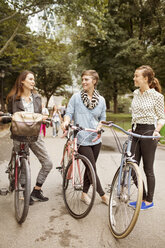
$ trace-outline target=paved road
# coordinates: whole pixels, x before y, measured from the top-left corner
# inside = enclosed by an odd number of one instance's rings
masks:
[[[165,166],[164,157],[165,149],[160,146],[157,150],[155,166],[156,181],[155,200],[155,207],[150,210],[141,212],[137,223],[132,233],[126,238],[122,240],[118,240],[114,239],[109,230],[108,225],[108,211],[107,207],[101,203],[98,194],[93,208],[89,215],[85,218],[80,220],[76,220],[69,215],[65,207],[63,200],[61,186],[62,180],[55,168],[59,164],[62,153],[62,148],[65,141],[59,137],[55,138],[51,138],[51,128],[49,128],[45,143],[54,164],[54,167],[43,187],[44,194],[50,198],[49,202],[40,203],[38,202],[31,206],[29,212],[26,222],[20,227],[16,222],[14,216],[13,195],[0,196],[0,248],[46,248],[61,248],[65,247],[82,248],[86,247],[89,248],[139,248],[165,248],[165,194],[164,196],[165,189],[164,179],[165,171]],[[103,186],[106,190],[108,183],[111,183],[112,178],[120,162],[120,155],[114,146],[114,142],[108,129],[103,135],[103,147],[98,160],[98,171]],[[11,147],[11,141],[8,133],[5,135],[0,134],[0,188],[7,186],[7,177],[4,172],[10,157]],[[40,165],[35,156],[31,154],[31,163],[32,187],[35,183],[35,179],[37,175]],[[123,142],[123,135],[121,139]]]

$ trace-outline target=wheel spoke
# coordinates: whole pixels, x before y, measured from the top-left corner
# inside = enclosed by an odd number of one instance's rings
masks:
[[[95,175],[94,171],[90,162],[83,156],[79,155],[75,160],[74,163],[74,167],[73,169],[72,166],[72,160],[69,162],[64,175],[63,190],[64,197],[64,201],[69,212],[73,217],[78,218],[82,218],[86,216],[90,211],[92,207],[94,201],[96,188]],[[90,197],[91,201],[89,205],[87,205],[81,200],[82,192],[83,192],[84,176],[87,172],[88,170],[88,175],[90,174],[91,185],[88,191],[88,196]],[[68,174],[71,174],[71,170],[72,170],[74,169],[74,178],[70,180],[67,180],[68,176]]]
[[[139,168],[136,164],[128,163],[127,165],[123,167],[123,169],[120,182],[121,182],[119,193],[119,196],[118,193],[119,173],[119,169],[116,173],[112,183],[112,186],[110,194],[109,215],[109,219],[110,229],[113,235],[117,238],[123,238],[127,236],[132,230],[137,220],[138,215],[140,210],[140,203],[142,200],[142,180]],[[133,202],[134,201],[138,202],[135,208],[129,206],[129,202]],[[113,201],[116,201],[116,206],[113,206]],[[135,177],[136,179],[136,186],[135,183]]]
[[[16,218],[18,222],[20,224],[24,222],[28,213],[30,197],[30,184],[31,186],[30,177],[30,170],[29,165],[26,159],[23,159],[22,158],[20,167],[18,167],[16,178],[17,178],[16,183],[17,181],[15,192],[15,212]]]

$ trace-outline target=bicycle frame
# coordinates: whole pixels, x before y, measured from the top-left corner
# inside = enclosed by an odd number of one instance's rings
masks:
[[[120,166],[120,173],[119,171],[118,185],[117,194],[119,197],[120,193],[121,177],[123,169],[123,167],[126,163],[128,156],[129,158],[132,162],[138,163],[127,155],[129,154],[130,156],[131,152],[131,151],[132,137],[133,136],[129,135],[128,138],[123,145],[122,152],[122,154]],[[129,170],[128,185],[129,186],[128,191],[128,195],[130,195],[130,189],[131,173],[132,169],[130,168]]]
[[[17,186],[18,178],[17,179],[18,172],[18,168],[20,168],[21,160],[22,157],[26,157],[26,158],[28,161],[29,164],[29,156],[25,150],[25,146],[26,146],[28,145],[24,142],[20,142],[20,150],[17,152],[13,151],[14,154],[12,155],[15,156],[15,169],[14,167],[15,173],[15,190],[17,190]]]
[[[135,137],[141,139],[154,139],[152,138],[158,139],[161,137],[157,136],[147,136],[141,135],[134,133],[126,131],[124,129],[110,121],[108,122],[102,122],[103,125],[109,127],[114,127],[120,130],[127,135],[128,135],[128,138],[123,145],[122,150],[122,154],[120,166],[120,169],[118,181],[117,195],[120,196],[120,192],[121,178],[123,167],[126,163],[127,159],[132,162],[135,163],[137,163],[137,161],[132,158],[134,157],[131,157],[131,148],[133,137]],[[131,167],[129,171],[129,175],[128,179],[129,181],[128,185],[130,186],[131,176]],[[128,190],[129,196],[130,194],[130,187]]]
[[[72,150],[71,146],[73,145],[73,140],[71,140],[72,133],[67,132],[67,136],[63,135],[67,138],[66,144],[65,142],[65,146],[68,148],[65,150],[64,149],[64,154],[63,155],[60,163],[61,167],[56,167],[59,169],[63,167],[64,158],[67,151],[68,149],[68,153],[70,156],[71,152],[71,148]]]
[[[73,133],[69,134],[68,134],[67,139],[66,145],[68,141],[69,155],[71,152],[72,165],[68,174],[68,179],[71,179],[71,174],[72,176],[72,183],[73,187],[74,187],[78,186],[76,185],[74,180],[75,180],[74,174],[75,170],[75,158],[78,153],[77,136],[78,133],[82,130],[84,130],[90,132],[98,133],[98,131],[93,129],[79,127],[78,125],[76,126],[69,124],[69,128],[73,130]],[[78,171],[80,179],[80,183],[81,182],[84,180],[81,177],[80,167],[79,165],[79,161],[77,161]],[[61,162],[61,166],[64,159],[64,155]],[[73,134],[73,140],[70,139]],[[69,133],[69,131],[67,132]]]
[[[80,130],[73,130],[73,140],[72,142],[73,146],[72,150],[73,149],[71,154],[72,158],[72,163],[71,170],[69,172],[69,176],[68,174],[69,178],[72,173],[72,184],[74,188],[75,186],[74,178],[75,165],[75,161],[74,157],[75,159],[77,152],[78,154],[77,143],[77,135],[79,131]],[[79,163],[77,163],[78,169],[80,180],[82,182],[80,170]],[[69,145],[70,147],[70,144]]]

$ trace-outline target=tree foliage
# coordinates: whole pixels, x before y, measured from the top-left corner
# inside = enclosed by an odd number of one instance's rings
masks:
[[[104,0],[97,3],[91,3],[91,1],[84,1],[89,4],[84,13],[77,16],[81,16],[81,25],[77,29],[77,39],[73,41],[78,44],[79,50],[79,60],[82,68],[82,62],[86,67],[96,69],[99,73],[101,80],[99,87],[100,92],[103,94],[107,102],[113,98],[114,104],[114,112],[117,112],[117,95],[134,90],[133,81],[133,75],[135,68],[143,64],[148,64],[152,66],[163,85],[164,78],[164,63],[163,59],[164,51],[164,41],[165,7],[164,2],[160,0],[114,0],[104,1]]]
[[[10,75],[13,75],[12,80],[21,69],[34,69],[37,73],[37,86],[48,100],[51,94],[57,94],[62,90],[65,83],[71,83],[70,75],[76,75],[77,79],[83,69],[95,69],[99,72],[100,78],[100,82],[98,88],[105,98],[108,106],[109,101],[113,100],[114,112],[117,112],[117,101],[119,95],[134,90],[133,79],[134,70],[139,66],[143,64],[149,64],[156,71],[156,76],[160,81],[164,89],[165,72],[164,68],[165,42],[165,7],[164,0],[68,0],[24,0],[20,1],[8,0],[9,1],[2,0],[0,4],[0,67],[7,68],[7,77],[5,81],[10,81]],[[55,42],[51,41],[47,41],[42,37],[31,34],[26,25],[29,17],[45,8],[50,8],[64,25],[65,29],[62,29]],[[65,42],[60,42],[65,38]]]

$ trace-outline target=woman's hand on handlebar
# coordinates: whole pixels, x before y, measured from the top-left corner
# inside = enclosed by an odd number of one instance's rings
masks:
[[[153,135],[154,136],[161,136],[159,132],[156,130],[154,130]]]
[[[65,116],[64,118],[64,122],[62,122],[61,127],[64,132],[67,128],[70,122],[71,121],[69,116]]]
[[[101,138],[102,131],[103,132],[105,131],[101,128],[97,128],[97,137],[91,141],[94,142]]]
[[[65,121],[61,123],[61,128],[63,131],[64,133],[68,127],[69,123],[68,121]]]

